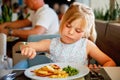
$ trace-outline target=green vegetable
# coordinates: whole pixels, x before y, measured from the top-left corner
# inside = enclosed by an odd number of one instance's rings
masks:
[[[70,76],[71,76],[75,75],[79,73],[78,70],[68,65],[68,66],[63,68],[63,70],[67,72],[69,75]]]

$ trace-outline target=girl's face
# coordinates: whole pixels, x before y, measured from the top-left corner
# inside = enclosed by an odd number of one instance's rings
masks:
[[[85,20],[79,19],[77,19],[72,22],[71,23],[67,22],[64,24],[63,29],[61,32],[61,41],[64,43],[70,44],[75,42],[79,40],[84,34],[84,29],[81,28],[84,26],[85,26]]]

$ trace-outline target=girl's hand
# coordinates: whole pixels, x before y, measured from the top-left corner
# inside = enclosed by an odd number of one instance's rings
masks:
[[[102,67],[99,65],[98,66],[95,64],[90,64],[88,65],[89,69],[98,69]]]
[[[27,45],[24,45],[24,44],[20,46],[21,52],[21,54],[30,58],[31,59],[32,59],[36,56],[36,52],[35,49],[32,48]]]

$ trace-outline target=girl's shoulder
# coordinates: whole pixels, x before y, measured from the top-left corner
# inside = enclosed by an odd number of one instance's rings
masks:
[[[86,38],[83,38],[79,41],[82,45],[86,45],[88,47],[92,47],[96,46],[96,44],[90,40]]]
[[[81,38],[78,42],[82,44],[87,44],[87,40],[89,39],[86,38]]]
[[[60,40],[60,38],[58,37],[54,38],[51,39],[51,44],[57,44]]]
[[[86,39],[87,44],[90,45],[95,45],[95,43],[88,39]]]
[[[95,49],[97,45],[93,42],[91,40],[87,39],[87,49],[88,51],[92,49]]]

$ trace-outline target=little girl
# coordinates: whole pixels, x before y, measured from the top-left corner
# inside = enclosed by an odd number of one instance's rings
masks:
[[[90,37],[87,35],[89,27],[90,21],[88,20],[90,20],[88,16],[91,15],[92,15],[90,11],[92,9],[84,7],[82,4],[78,3],[73,3],[66,12],[63,17],[61,21],[60,28],[59,33],[60,31],[60,38],[56,38],[49,40],[49,39],[38,41],[40,42],[29,42],[29,43],[25,45],[21,45],[21,54],[27,56],[32,59],[33,58],[36,56],[36,51],[46,52],[50,53],[50,59],[54,61],[52,62],[73,62],[80,63],[82,65],[87,65],[88,63],[88,56],[89,56],[96,60],[100,65],[105,66],[114,66],[116,65],[114,61],[104,53],[91,41],[86,38]]]

